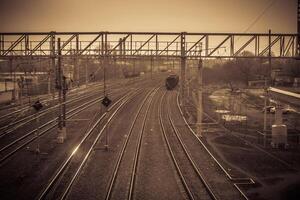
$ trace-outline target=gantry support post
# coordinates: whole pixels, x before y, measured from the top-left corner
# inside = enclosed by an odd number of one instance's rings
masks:
[[[155,48],[156,52],[155,53],[156,57],[158,55],[159,47],[158,39],[158,35],[156,33],[155,38],[155,45],[156,47]]]
[[[76,79],[77,87],[79,87],[80,83],[80,70],[78,61],[79,45],[79,35],[77,34],[75,38],[76,43],[76,47],[74,48],[76,48],[73,57],[74,55],[74,70],[76,73]]]
[[[123,55],[126,55],[126,38],[128,37],[124,37],[123,40],[122,45],[123,43]]]
[[[184,32],[182,32],[181,35],[181,43],[180,41],[181,49],[181,76],[180,93],[181,101],[181,105],[185,105],[185,96],[184,92],[185,88],[185,78],[186,74],[185,76],[186,64],[186,56],[185,52],[186,48],[185,36],[186,36]]]
[[[57,43],[57,54],[58,54],[56,70],[56,88],[58,91],[59,108],[58,123],[58,129],[62,129],[62,88],[61,71],[61,57],[60,42],[60,38],[58,38]]]
[[[209,37],[210,36],[206,35],[205,40],[205,56],[208,56],[209,52]]]
[[[123,39],[121,38],[119,38],[119,43],[122,45],[119,45],[119,54],[121,58],[123,54]]]
[[[4,35],[1,35],[0,33],[0,55],[2,55],[4,51]]]
[[[106,96],[106,68],[108,64],[108,50],[107,37],[107,33],[103,33],[105,34],[101,37],[104,38],[104,42],[102,39],[102,43],[104,43],[104,51],[103,49],[104,56],[104,60],[103,64],[104,62],[103,69],[103,76],[104,92],[104,96]]]
[[[49,71],[48,84],[48,94],[51,94],[51,88],[52,88],[51,85],[53,79],[53,75],[56,70],[55,61],[55,32],[51,32],[50,43],[50,52],[51,66]],[[53,92],[53,100],[55,97],[55,90],[52,90]]]
[[[29,39],[29,35],[27,34],[25,34],[24,42],[25,42],[24,48],[24,52],[26,56],[29,54],[30,50]]]

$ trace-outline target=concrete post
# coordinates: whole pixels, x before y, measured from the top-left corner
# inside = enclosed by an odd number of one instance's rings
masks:
[[[85,69],[85,83],[87,87],[88,81],[88,72],[87,68],[88,64],[88,57],[86,58]]]
[[[51,74],[49,73],[51,73],[49,70],[48,79],[48,93],[50,96],[51,92]]]
[[[62,83],[62,76],[63,76],[61,64],[61,54],[60,43],[61,41],[59,37],[57,43],[58,50],[58,54],[57,71],[56,70],[57,74],[56,76],[57,78],[56,88],[58,89],[59,108],[58,123],[58,133],[57,142],[60,143],[64,143],[64,141],[66,138],[65,116],[65,97],[62,97],[64,88],[64,86]]]
[[[150,58],[151,60],[150,60],[151,73],[150,74],[151,75],[151,81],[153,79],[153,56],[151,56],[151,58]],[[152,55],[152,52],[151,52],[151,55]],[[152,50],[151,50],[152,51]]]
[[[16,93],[15,89],[16,91],[15,82],[15,70],[13,73],[13,61],[11,57],[9,60],[10,75],[11,73],[11,79],[13,82],[13,86],[12,99],[13,103],[16,99]]]

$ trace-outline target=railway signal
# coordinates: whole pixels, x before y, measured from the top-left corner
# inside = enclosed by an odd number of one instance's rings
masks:
[[[105,96],[102,101],[102,105],[105,105],[103,106],[108,107],[111,103],[112,101],[106,96]]]
[[[106,114],[108,111],[108,106],[111,104],[112,100],[111,100],[106,96],[105,96],[102,101],[103,102],[101,102],[103,106],[105,106],[106,110]],[[107,124],[105,135],[105,143],[104,147],[107,152],[108,149],[108,134],[109,124]]]
[[[36,113],[36,125],[37,127],[35,133],[35,137],[37,137],[37,145],[35,151],[35,153],[39,154],[40,153],[39,140],[39,128],[40,124],[39,121],[40,123],[39,116],[39,112],[43,107],[42,103],[38,100],[31,106],[35,109]]]
[[[43,108],[43,106],[39,100],[38,100],[31,106],[37,111],[38,111]]]

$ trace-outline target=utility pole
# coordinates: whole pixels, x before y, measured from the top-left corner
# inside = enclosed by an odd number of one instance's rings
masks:
[[[103,64],[104,62],[103,67],[103,86],[104,84],[103,88],[104,86],[104,91],[103,92],[105,97],[106,95],[106,71],[107,59],[105,55],[104,59],[104,60]]]
[[[21,75],[18,83],[20,84],[18,84],[20,93],[19,97],[20,101],[20,106],[23,106],[23,100],[22,99],[23,95],[24,81],[24,77],[22,76]]]
[[[39,139],[40,133],[39,134],[40,126],[39,112],[43,107],[44,106],[40,103],[39,98],[32,106],[35,110],[36,111],[35,115],[36,121],[36,125],[37,127],[35,133],[36,141],[37,145],[36,143],[35,153],[39,154],[40,152],[40,147],[39,143],[40,143]]]
[[[107,34],[105,34],[104,37],[104,61],[103,72],[104,90],[104,97],[102,101],[103,106],[105,106],[105,111],[107,114],[108,110],[108,106],[110,105],[111,101],[106,95],[107,95],[106,90],[106,65],[108,65],[109,64],[108,59],[108,55],[107,57],[108,52],[107,39]],[[109,140],[108,136],[109,130],[109,121],[107,121],[106,131],[105,136],[105,143],[104,147],[107,152],[109,148]],[[109,120],[109,118],[106,119]]]
[[[186,50],[185,34],[183,31],[181,34],[181,44],[180,42],[181,46],[181,82],[180,87],[181,85],[180,89],[181,99],[181,105],[185,105],[185,96],[184,92],[185,88],[185,75],[186,61],[185,48]]]
[[[16,91],[15,84],[15,71],[13,74],[13,62],[12,58],[9,58],[9,66],[10,70],[11,80],[13,80],[13,86],[12,99],[13,103],[16,99],[16,93],[15,89]]]
[[[264,111],[264,125],[263,129],[264,135],[264,147],[266,147],[267,137],[267,109],[268,93],[267,75],[266,74],[265,81],[265,90]],[[268,44],[269,48],[268,55],[269,73],[270,82],[272,82],[271,77],[272,70],[271,59],[271,30],[269,30],[269,35],[268,40],[269,38]]]
[[[39,154],[40,152],[40,147],[39,142],[40,144],[39,137],[39,131],[40,133],[39,128],[40,124],[39,113],[40,112],[36,111],[36,121],[37,129],[36,127],[35,137],[37,138],[36,140],[37,144],[35,149],[35,153]]]
[[[77,87],[79,87],[80,81],[80,73],[79,75],[80,71],[79,73],[80,70],[78,62],[78,55],[77,57],[79,50],[79,35],[76,35],[75,40],[76,38],[76,49],[74,53],[74,69],[77,73],[76,72],[76,77]]]
[[[60,42],[61,42],[60,38],[58,38],[57,45],[58,51],[57,49],[58,58],[57,62],[56,79],[56,89],[58,89],[59,110],[58,115],[58,135],[57,139],[58,143],[64,143],[64,141],[66,138],[66,130],[65,117],[66,119],[65,112],[65,103],[66,97],[65,99],[64,85],[65,81],[62,80],[63,72],[62,74],[61,59],[61,53]]]
[[[51,93],[51,73],[49,69],[48,74],[48,95],[52,94]]]
[[[63,97],[62,112],[62,119],[63,117],[62,121],[63,119],[62,124],[63,128],[66,128],[66,94],[68,89],[66,79],[66,78],[63,74],[63,88],[62,86],[63,93]],[[66,135],[65,136],[66,138]]]
[[[88,57],[86,57],[85,70],[85,83],[87,88],[88,80],[88,72],[87,68],[88,64]]]
[[[203,86],[203,64],[201,56],[198,65],[198,98],[197,121],[197,134],[198,136],[202,136],[202,124],[203,106],[202,98]]]
[[[113,66],[114,74],[113,77],[114,75],[113,79],[116,80],[117,78],[117,72],[116,59],[117,59],[116,56],[113,56],[112,60],[113,64],[112,63]]]
[[[151,68],[151,72],[150,75],[151,75],[151,80],[153,79],[153,56],[152,56],[152,52],[151,52],[151,58],[150,58],[150,68]],[[151,50],[152,51],[152,50]]]

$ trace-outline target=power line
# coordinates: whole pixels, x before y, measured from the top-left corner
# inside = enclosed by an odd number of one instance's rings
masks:
[[[244,33],[248,32],[260,19],[275,3],[277,0],[272,0],[268,6],[266,7],[265,8],[260,14],[261,15],[258,15],[254,21],[244,30]]]

